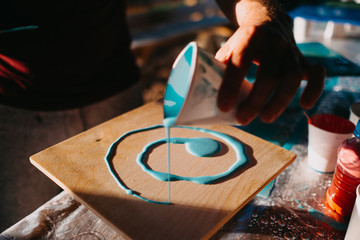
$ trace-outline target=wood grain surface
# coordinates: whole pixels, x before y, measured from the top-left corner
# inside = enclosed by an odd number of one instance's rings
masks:
[[[204,185],[183,181],[171,182],[171,205],[149,203],[127,194],[119,187],[109,172],[105,163],[104,158],[110,145],[126,132],[163,123],[162,102],[153,102],[111,120],[40,152],[30,157],[31,162],[45,174],[109,224],[123,237],[127,239],[208,239],[263,188],[269,183],[296,158],[295,154],[234,127],[228,126],[199,126],[209,129],[226,133],[244,144],[250,161],[244,168],[228,179],[216,184]],[[130,135],[120,142],[118,146],[112,162],[121,180],[127,187],[149,199],[159,201],[168,201],[168,184],[157,180],[146,174],[136,162],[136,157],[148,143],[166,137],[164,128],[159,128]],[[198,176],[218,174],[228,169],[235,162],[235,151],[222,140],[218,139],[222,145],[222,151],[214,157],[198,158],[187,153],[183,145],[171,144],[171,173],[186,176]],[[147,163],[154,170],[167,172],[166,145],[162,144],[154,148],[148,156]],[[170,134],[174,137],[198,137],[202,136],[216,138],[200,132],[192,130],[173,128]]]

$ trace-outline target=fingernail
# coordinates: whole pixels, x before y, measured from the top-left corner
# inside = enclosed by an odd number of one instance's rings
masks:
[[[237,118],[236,118],[238,122],[242,125],[247,125],[249,124],[251,119],[249,118],[245,115],[237,115]]]
[[[261,118],[262,121],[266,123],[272,123],[276,118],[276,116],[274,115],[262,115]]]
[[[225,102],[219,102],[218,105],[218,109],[219,107],[220,111],[224,112],[228,112],[230,109],[229,104]]]
[[[225,56],[220,49],[219,51],[217,51],[214,57],[215,57],[215,59],[222,62],[223,61],[225,61],[226,57]]]
[[[235,100],[237,99],[230,97],[223,97],[219,96],[219,100],[220,99],[222,100],[218,102],[218,107],[221,111],[226,112],[230,111],[233,107],[235,103]]]

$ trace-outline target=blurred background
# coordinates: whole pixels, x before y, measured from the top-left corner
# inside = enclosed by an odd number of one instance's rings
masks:
[[[217,6],[214,0],[128,0],[128,8],[127,10],[128,22],[133,38],[132,47],[137,58],[138,65],[141,69],[144,90],[143,94],[145,102],[149,102],[162,97],[165,90],[165,85],[169,76],[173,62],[182,49],[191,41],[196,41],[200,47],[207,49],[211,53],[215,53],[222,41],[226,40],[233,30]]]
[[[214,0],[128,0],[127,17],[133,39],[132,47],[137,58],[137,62],[141,69],[144,90],[143,95],[145,103],[163,97],[166,82],[170,73],[173,62],[182,49],[191,41],[195,41],[203,48],[213,54],[219,49],[221,44],[233,33],[235,29],[224,16]],[[360,64],[360,55],[352,49],[359,47],[358,42],[360,35],[360,0],[338,0],[286,1],[282,0],[282,4],[294,21],[294,32],[297,43],[318,42],[324,46],[342,54],[352,62]],[[333,60],[330,52],[322,59],[318,58],[326,67],[329,73],[334,71],[333,67],[337,65],[334,75],[338,74],[339,64],[343,67],[342,76],[344,72],[351,73],[346,75],[357,75],[360,70],[353,66],[349,72],[349,63],[342,63],[343,60]],[[317,46],[310,47],[305,46],[302,50],[306,51],[307,57],[314,58],[314,51],[321,55],[325,52]]]

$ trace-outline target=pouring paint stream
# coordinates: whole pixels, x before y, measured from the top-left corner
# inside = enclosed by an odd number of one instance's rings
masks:
[[[170,205],[171,201],[171,190],[170,183],[171,185],[170,176],[170,127],[175,124],[175,119],[174,117],[164,118],[163,122],[165,129],[166,135],[167,153],[167,162],[168,180],[168,202]]]

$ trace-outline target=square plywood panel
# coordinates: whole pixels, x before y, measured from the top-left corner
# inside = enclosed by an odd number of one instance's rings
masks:
[[[250,161],[244,167],[227,179],[215,184],[205,185],[184,181],[172,182],[170,186],[171,205],[165,205],[146,202],[126,193],[119,186],[110,173],[105,162],[104,158],[110,145],[125,133],[158,124],[162,124],[163,115],[161,102],[153,102],[111,120],[34,155],[30,159],[33,164],[65,190],[107,222],[125,238],[132,239],[205,239],[210,237],[296,158],[295,154],[284,149],[231,126],[201,126],[205,128],[225,133],[244,144]],[[157,180],[145,173],[136,162],[136,158],[148,143],[165,137],[164,127],[132,134],[123,139],[116,148],[116,152],[111,160],[114,168],[121,181],[125,186],[144,197],[157,201],[168,201],[168,183]],[[225,171],[235,162],[236,156],[234,149],[222,140],[199,131],[175,128],[170,131],[171,137],[210,137],[218,140],[222,146],[222,150],[214,157],[199,158],[189,154],[181,144],[171,144],[170,152],[171,166],[171,173],[179,175],[192,177],[208,175],[215,175]],[[160,144],[152,149],[145,160],[151,169],[163,172],[167,172],[167,149],[165,144]]]

